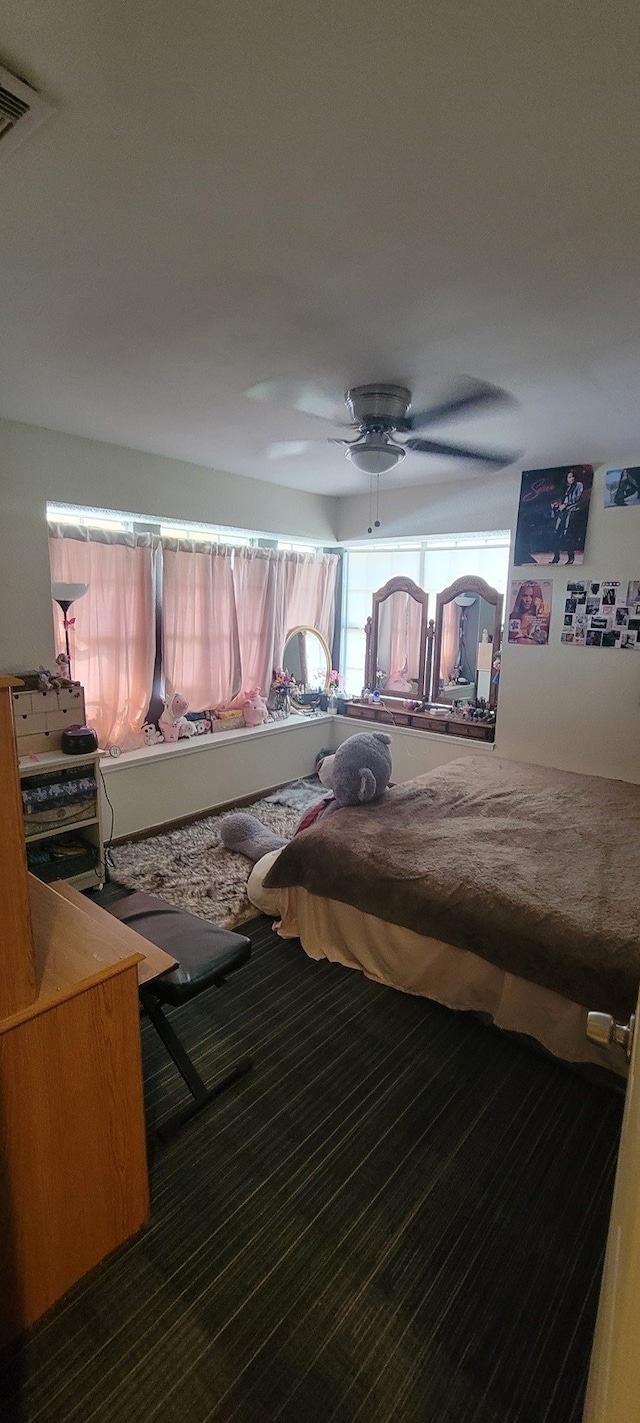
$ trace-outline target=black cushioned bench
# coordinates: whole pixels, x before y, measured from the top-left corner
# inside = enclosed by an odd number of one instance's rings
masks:
[[[205,1084],[162,1008],[163,1004],[177,1006],[186,1003],[211,986],[222,987],[228,975],[246,964],[251,954],[251,941],[244,935],[219,928],[193,914],[173,907],[158,897],[142,892],[136,892],[106,906],[109,912],[149,941],[163,949],[178,961],[177,967],[139,986],[139,995],[142,1007],[152,1022],[194,1098],[190,1105],[170,1118],[157,1132],[158,1139],[166,1140],[185,1122],[206,1106],[224,1090],[245,1075],[253,1066],[250,1058],[243,1059],[223,1078],[210,1087]]]

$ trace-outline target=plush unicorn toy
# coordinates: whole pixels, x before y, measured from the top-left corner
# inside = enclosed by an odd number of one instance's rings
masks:
[[[193,724],[186,720],[185,715],[189,707],[189,701],[181,694],[175,692],[172,696],[165,698],[163,711],[160,716],[158,725],[165,743],[176,741],[181,737],[188,737],[194,734]]]
[[[268,709],[260,688],[256,688],[248,692],[242,704],[242,709],[245,725],[249,727],[257,726],[261,725],[268,720]]]

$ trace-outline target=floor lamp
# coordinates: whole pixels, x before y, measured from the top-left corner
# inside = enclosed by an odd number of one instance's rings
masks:
[[[75,619],[68,619],[68,610],[72,604],[87,593],[90,585],[78,583],[52,582],[51,587],[52,598],[59,606],[63,613],[63,622],[65,635],[66,653],[68,674],[71,678],[71,665],[69,635],[69,627],[73,626]]]

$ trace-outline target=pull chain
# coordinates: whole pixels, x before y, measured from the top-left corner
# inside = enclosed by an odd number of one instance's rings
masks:
[[[369,478],[369,519],[367,532],[371,534],[374,528],[380,528],[379,509],[379,485],[380,477],[378,473],[375,477],[376,482],[375,505],[375,511],[376,517],[374,522],[373,517],[373,486],[374,476],[372,473]]]

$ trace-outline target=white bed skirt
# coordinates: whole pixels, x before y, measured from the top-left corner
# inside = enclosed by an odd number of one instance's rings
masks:
[[[555,1056],[570,1062],[597,1064],[626,1077],[627,1071],[623,1050],[600,1048],[586,1037],[587,1009],[544,988],[499,969],[474,954],[371,916],[340,902],[310,894],[306,890],[296,887],[265,892],[275,897],[265,912],[280,913],[280,922],[274,926],[282,938],[298,938],[309,956],[318,960],[324,958],[361,971],[376,982],[431,999],[455,1010],[472,1010],[489,1015],[497,1027],[532,1036]]]

